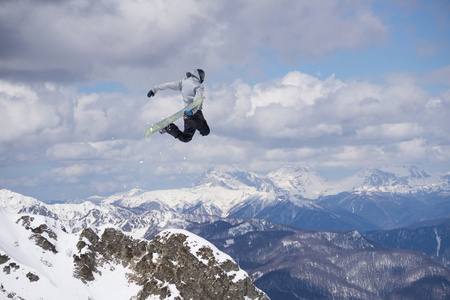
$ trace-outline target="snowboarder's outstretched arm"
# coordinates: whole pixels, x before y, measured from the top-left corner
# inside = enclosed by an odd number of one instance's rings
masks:
[[[178,81],[171,82],[160,84],[155,86],[148,92],[147,96],[150,97],[154,96],[157,92],[157,91],[162,90],[169,89],[181,91],[182,87],[182,81],[180,80]]]

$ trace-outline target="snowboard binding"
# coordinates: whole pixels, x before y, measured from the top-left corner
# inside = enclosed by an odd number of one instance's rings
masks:
[[[192,110],[186,110],[184,113],[184,119],[190,119],[193,115],[193,114]]]
[[[163,134],[167,132],[167,133],[171,133],[169,132],[172,131],[174,125],[173,124],[169,124],[169,125],[159,130],[160,134]]]

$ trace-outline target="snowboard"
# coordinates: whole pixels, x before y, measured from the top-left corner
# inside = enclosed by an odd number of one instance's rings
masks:
[[[195,100],[190,104],[186,107],[175,113],[167,118],[160,121],[150,126],[147,130],[144,136],[144,138],[145,138],[160,130],[164,128],[175,121],[183,116],[185,111],[187,111],[191,110],[201,104],[205,97],[201,96]]]

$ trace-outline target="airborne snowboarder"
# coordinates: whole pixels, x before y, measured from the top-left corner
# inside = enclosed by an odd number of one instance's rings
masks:
[[[184,103],[186,107],[196,99],[203,96],[204,88],[203,83],[205,76],[205,72],[201,69],[197,69],[194,71],[186,73],[186,78],[177,81],[160,84],[155,86],[149,91],[147,95],[149,98],[154,96],[158,91],[168,89],[177,90],[181,91]],[[198,130],[202,136],[206,136],[210,133],[210,129],[202,113],[202,103],[191,110],[184,112],[184,131],[181,131],[173,122],[159,132],[162,134],[166,132],[175,138],[186,143],[192,140],[192,138],[196,130]]]

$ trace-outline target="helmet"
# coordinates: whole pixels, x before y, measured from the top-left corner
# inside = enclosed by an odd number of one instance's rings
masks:
[[[200,82],[201,83],[203,83],[205,76],[205,72],[201,69],[196,69],[195,71],[191,72],[187,72],[186,74],[187,78],[191,77],[192,76],[197,78]]]
[[[205,72],[201,69],[200,69],[195,70],[198,72],[199,77],[199,81],[202,83],[203,83],[205,76]]]

